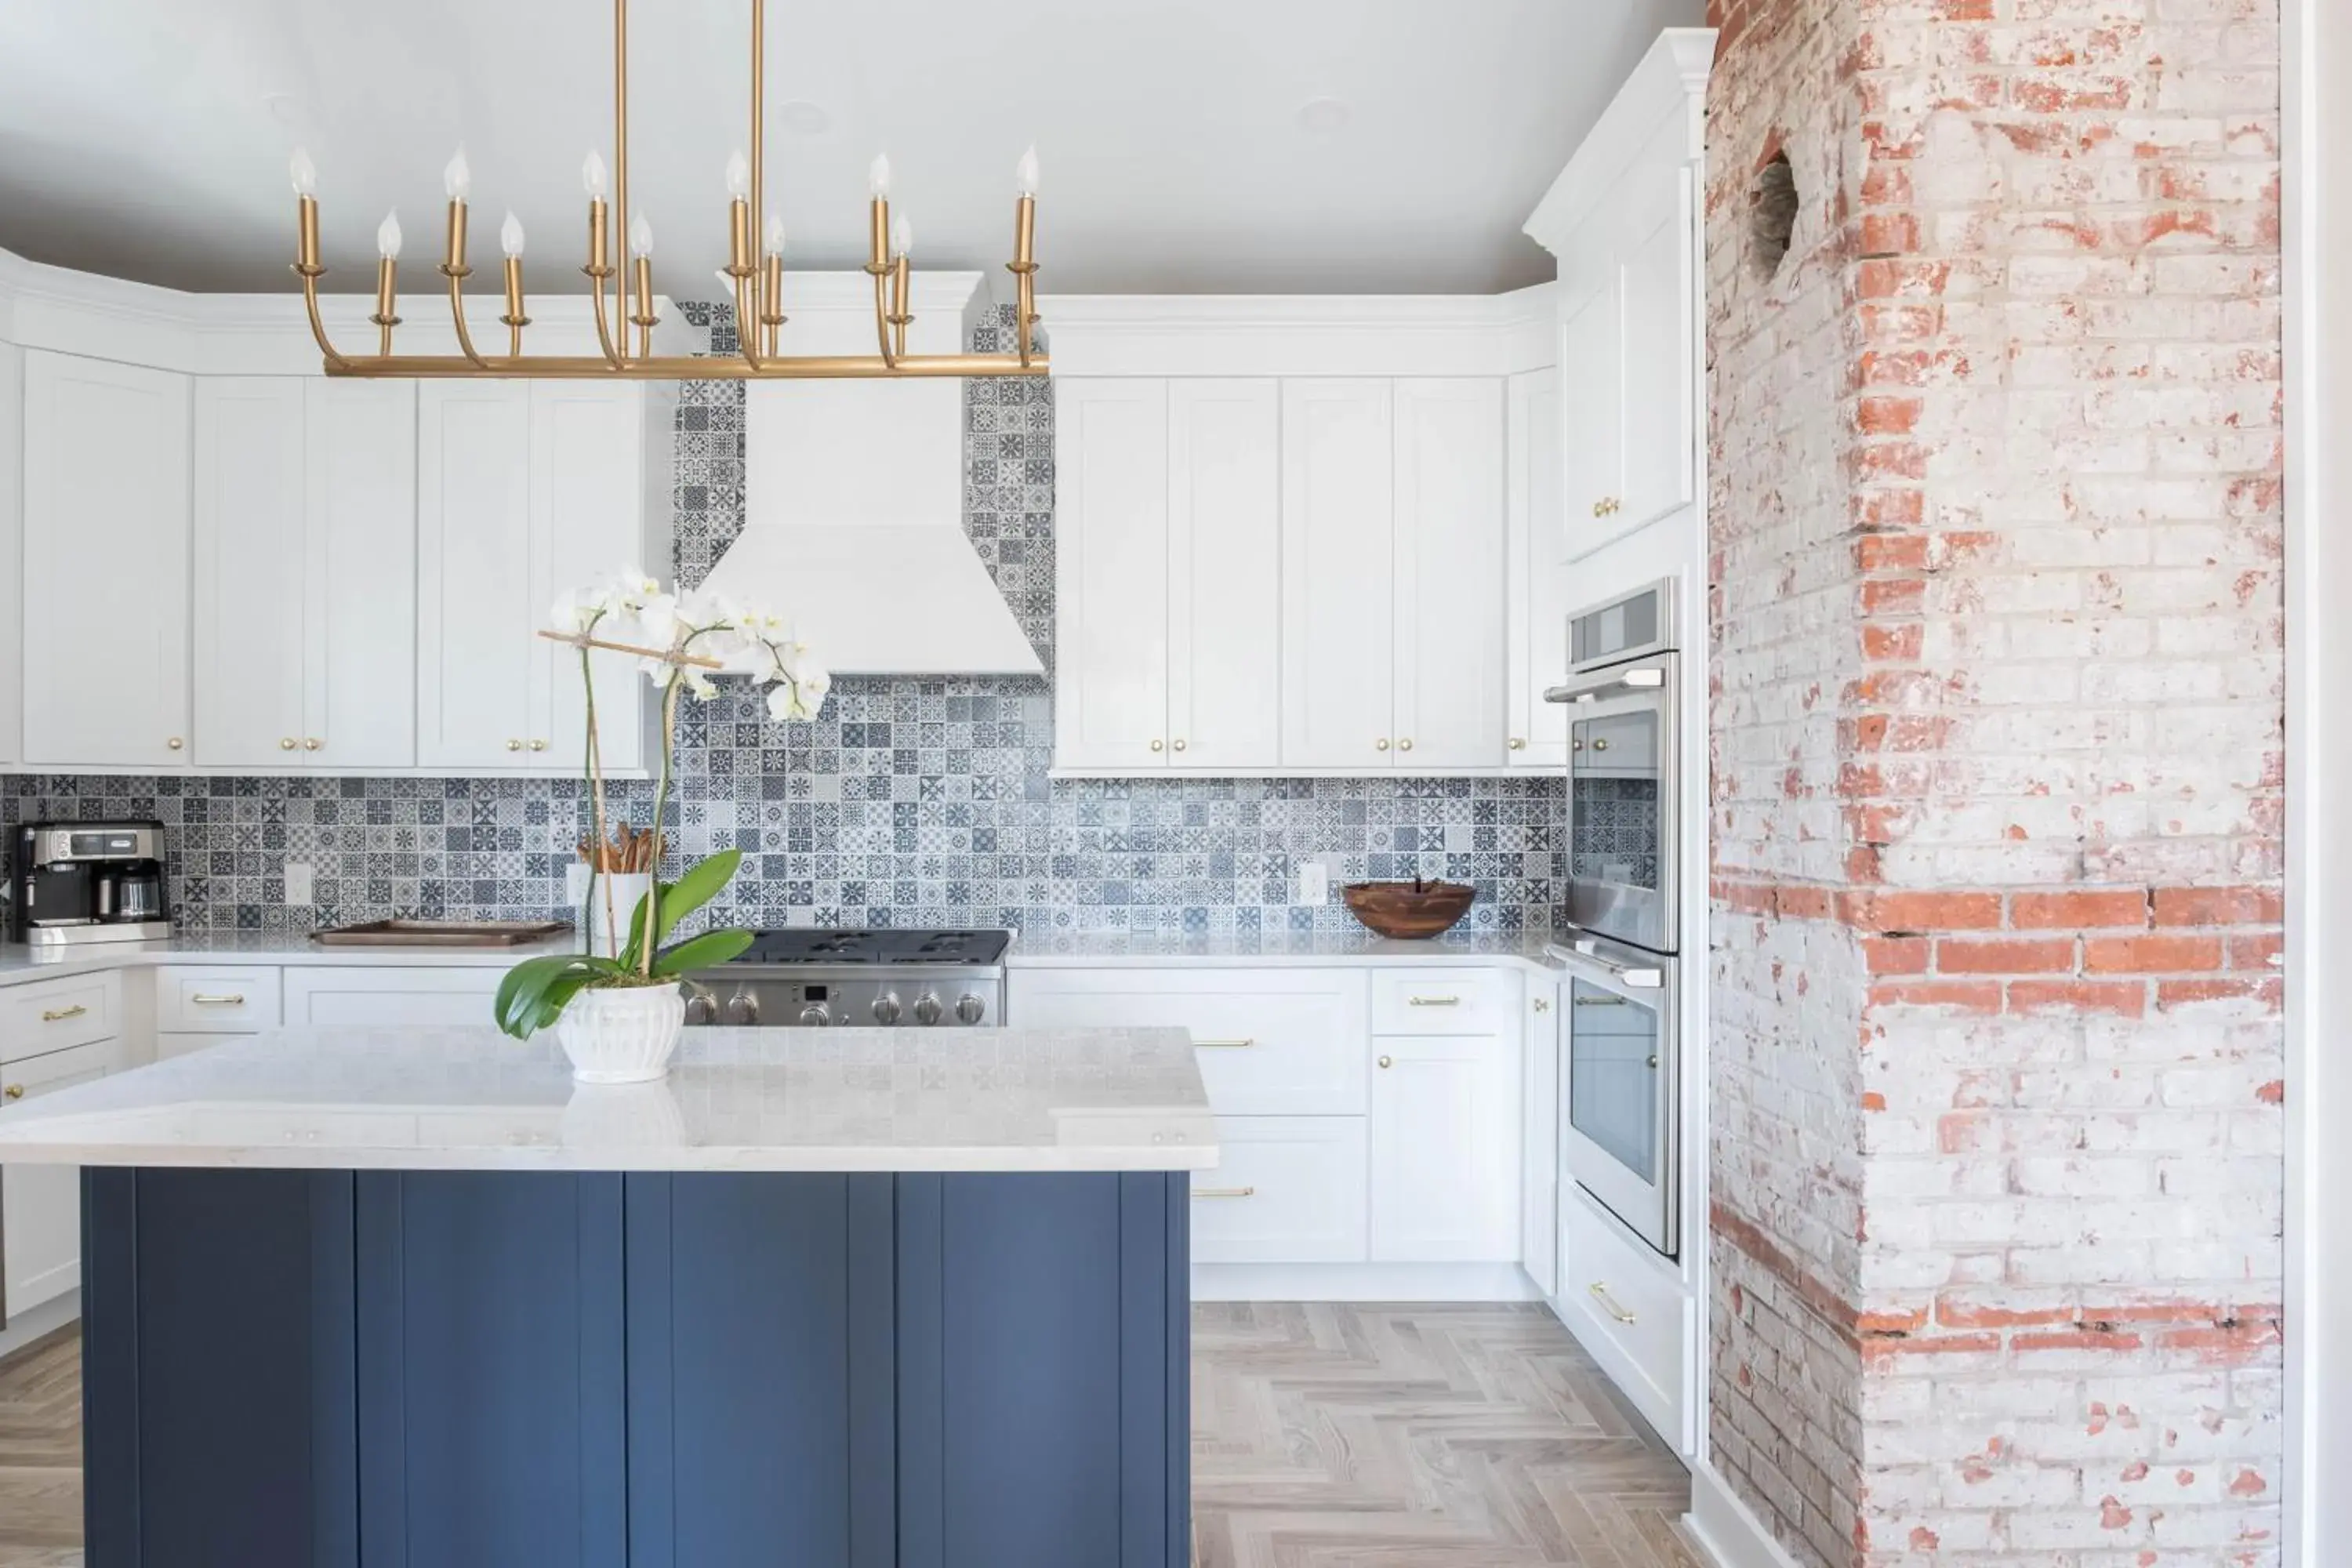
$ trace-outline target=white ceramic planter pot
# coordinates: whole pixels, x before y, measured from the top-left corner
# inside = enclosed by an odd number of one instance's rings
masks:
[[[576,994],[554,1024],[556,1035],[573,1068],[574,1080],[588,1084],[639,1083],[663,1079],[677,1046],[684,1021],[684,994],[677,984],[660,985],[584,989]]]

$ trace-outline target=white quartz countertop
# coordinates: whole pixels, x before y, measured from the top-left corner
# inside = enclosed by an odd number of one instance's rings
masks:
[[[1540,932],[1451,932],[1429,940],[1398,940],[1360,931],[1344,932],[1268,932],[1253,936],[1134,932],[1023,933],[1006,957],[1011,967],[1110,967],[1127,965],[1266,966],[1369,962],[1411,965],[1452,966],[1503,962],[1543,969],[1561,967],[1543,952],[1548,935]]]
[[[651,1085],[576,1086],[551,1035],[520,1043],[485,1026],[284,1028],[47,1094],[0,1110],[0,1163],[336,1169],[1034,1172],[1192,1170],[1217,1164],[1216,1133],[1189,1037],[1183,1029],[688,1029],[670,1076]]]
[[[265,966],[330,965],[481,966],[505,968],[532,955],[579,951],[581,939],[572,932],[533,944],[483,946],[322,945],[297,934],[233,932],[179,936],[158,942],[99,942],[36,949],[20,943],[0,943],[0,986],[140,966],[247,963]]]

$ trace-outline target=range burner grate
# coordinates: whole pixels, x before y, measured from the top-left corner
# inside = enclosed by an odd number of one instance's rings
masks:
[[[992,965],[1001,962],[1010,942],[1010,933],[1001,930],[840,930],[793,928],[760,931],[753,943],[735,963],[778,964],[892,964]]]

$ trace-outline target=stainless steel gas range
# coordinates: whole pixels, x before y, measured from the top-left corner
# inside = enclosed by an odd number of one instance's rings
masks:
[[[688,1025],[976,1026],[1004,1024],[1004,957],[1013,935],[1004,930],[834,930],[798,928],[762,931],[741,957],[688,977]]]

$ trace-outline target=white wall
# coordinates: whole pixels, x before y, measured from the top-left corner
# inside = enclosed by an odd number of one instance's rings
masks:
[[[2352,1561],[2352,1033],[2344,1026],[2352,1000],[2352,820],[2343,807],[2352,794],[2352,8],[2339,0],[2285,0],[2284,289],[2287,313],[2288,872],[2288,1447],[2294,1489],[2288,1496],[2287,1562],[2321,1568]]]

